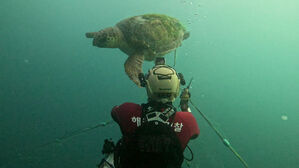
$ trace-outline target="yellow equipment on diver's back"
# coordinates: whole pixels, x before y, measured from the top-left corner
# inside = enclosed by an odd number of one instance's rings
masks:
[[[149,70],[149,71],[145,78],[147,94],[149,98],[150,99],[155,101],[164,103],[169,102],[173,102],[178,95],[179,94],[180,84],[180,79],[178,75],[174,69],[169,66],[165,65],[156,65],[156,66]]]

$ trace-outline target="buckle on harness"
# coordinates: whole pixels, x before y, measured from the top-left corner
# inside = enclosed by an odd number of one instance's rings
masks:
[[[159,112],[151,112],[145,115],[145,116],[147,120],[147,122],[156,121],[162,122],[163,123],[167,123],[167,122],[169,118],[164,115],[163,113]]]

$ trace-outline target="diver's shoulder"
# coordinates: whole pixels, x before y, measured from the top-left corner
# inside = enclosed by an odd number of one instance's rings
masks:
[[[140,106],[142,105],[131,102],[126,102],[118,106],[122,109],[138,109],[142,107]]]

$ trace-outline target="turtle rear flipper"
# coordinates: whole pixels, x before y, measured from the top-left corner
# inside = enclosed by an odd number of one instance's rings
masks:
[[[124,65],[125,67],[125,71],[129,77],[136,85],[140,86],[140,82],[138,76],[141,72],[142,74],[142,65],[144,60],[144,56],[142,55],[141,55],[136,54],[129,56]]]

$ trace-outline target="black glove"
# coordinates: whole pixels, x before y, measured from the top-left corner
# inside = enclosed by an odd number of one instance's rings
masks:
[[[191,96],[191,95],[188,88],[187,88],[183,89],[183,90],[180,96],[181,101],[180,99],[180,107],[182,111],[190,111],[188,110],[189,108],[189,107],[188,103]]]
[[[103,154],[108,154],[114,152],[115,146],[114,141],[113,143],[112,139],[105,139],[102,151]]]

